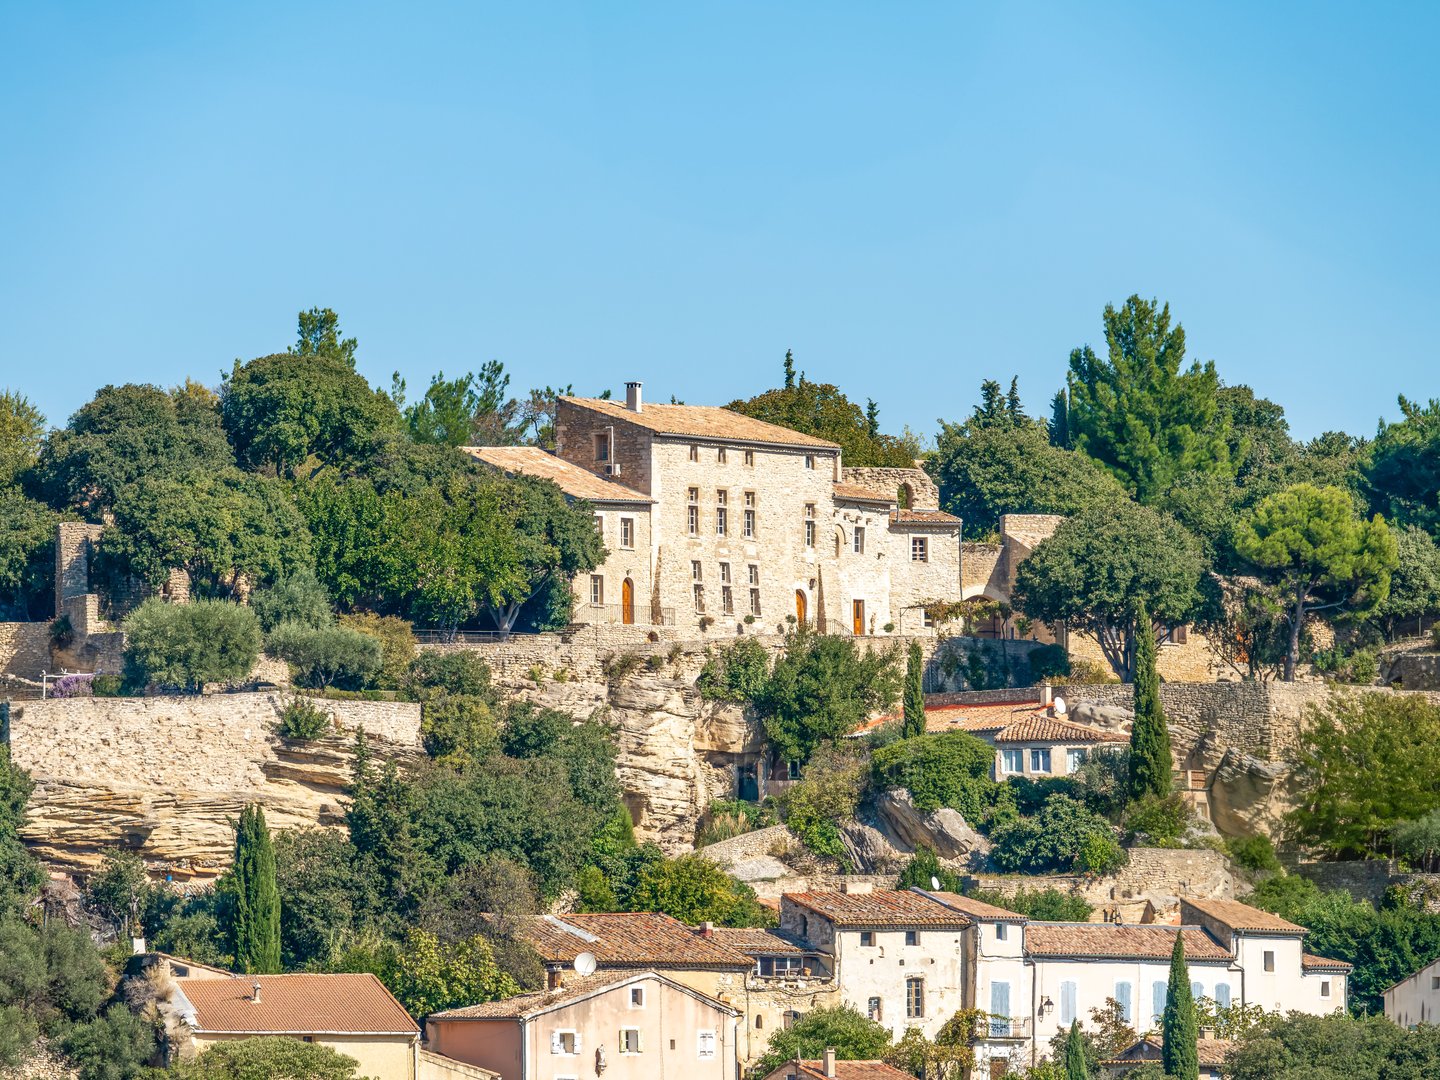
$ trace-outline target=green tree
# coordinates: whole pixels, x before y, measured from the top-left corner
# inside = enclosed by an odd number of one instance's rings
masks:
[[[1134,802],[1148,796],[1162,798],[1170,793],[1174,766],[1168,729],[1161,699],[1159,678],[1156,668],[1156,641],[1148,612],[1142,600],[1137,607],[1135,619],[1134,680],[1134,721],[1131,734],[1131,752],[1129,756],[1129,798]]]
[[[128,937],[136,928],[137,915],[143,910],[149,898],[150,886],[143,860],[135,853],[113,848],[106,851],[100,867],[85,883],[86,905],[109,924],[120,938]]]
[[[231,930],[236,965],[242,973],[257,974],[274,973],[280,970],[280,935],[281,905],[277,882],[275,857],[263,811],[256,803],[244,809],[237,825],[233,869],[234,907]]]
[[[938,881],[940,891],[963,892],[963,880],[961,876],[942,866],[932,848],[921,843],[900,873],[894,887],[898,892],[914,888],[929,890],[936,888],[933,882]]]
[[[1393,847],[1406,861],[1425,872],[1434,873],[1440,865],[1440,808],[1430,811],[1413,821],[1402,822],[1393,829]]]
[[[912,440],[883,435],[872,435],[864,408],[851,401],[836,385],[807,382],[802,376],[796,384],[771,390],[750,399],[732,401],[726,408],[735,412],[839,444],[846,465],[912,468],[920,449]]]
[[[907,738],[925,734],[926,725],[925,698],[923,688],[923,658],[919,641],[912,641],[908,650],[904,689],[902,736]]]
[[[1081,453],[1051,445],[1042,426],[1028,420],[1010,425],[977,424],[973,418],[961,424],[942,422],[934,453],[927,458],[925,467],[940,487],[942,508],[964,519],[967,536],[983,536],[997,530],[1000,516],[1009,513],[1078,514],[1100,503],[1123,498],[1124,488],[1104,469]]]
[[[1395,423],[1382,422],[1364,468],[1364,482],[1374,511],[1401,525],[1416,525],[1440,537],[1440,400],[1433,399],[1422,405],[1403,396],[1398,399],[1403,419]]]
[[[1271,1016],[1241,1038],[1226,1058],[1225,1075],[1232,1080],[1416,1080],[1440,1074],[1440,1028],[1426,1023],[1408,1031],[1380,1014],[1357,1019],[1336,1012],[1322,1017],[1293,1012],[1285,1016]]]
[[[870,1020],[848,1005],[820,1007],[804,1014],[787,1029],[776,1030],[771,1036],[766,1052],[754,1069],[757,1075],[764,1076],[786,1062],[796,1059],[819,1059],[827,1049],[833,1048],[839,1060],[873,1060],[883,1058],[891,1045],[890,1032],[880,1023]]]
[[[55,528],[58,517],[44,504],[28,498],[17,489],[0,486],[0,617],[20,621],[48,615],[53,604],[53,585]]]
[[[1181,1080],[1198,1080],[1199,1071],[1197,1041],[1198,1037],[1197,1018],[1184,952],[1183,935],[1176,934],[1169,975],[1165,1008],[1162,1017],[1162,1061],[1166,1075]]]
[[[1367,522],[1356,514],[1348,496],[1338,488],[1300,484],[1265,498],[1238,528],[1235,540],[1236,551],[1274,581],[1285,597],[1289,640],[1284,670],[1285,681],[1293,681],[1299,658],[1301,636],[1307,614],[1346,606],[1359,613],[1371,612],[1387,597],[1397,557],[1396,540],[1380,517]]]
[[[1235,468],[1229,457],[1227,423],[1217,412],[1218,377],[1212,362],[1192,364],[1184,372],[1185,333],[1178,323],[1172,329],[1169,308],[1133,295],[1119,309],[1107,304],[1103,317],[1108,358],[1101,360],[1087,344],[1070,353],[1068,424],[1074,446],[1109,468],[1142,502],[1150,502],[1169,487],[1179,475],[1193,470],[1231,476]]]
[[[35,784],[28,773],[14,763],[9,743],[0,743],[0,915],[18,906],[22,900],[34,894],[41,884],[42,876],[39,866],[19,838],[19,832],[24,824],[26,807]],[[0,702],[8,722],[9,702]]]
[[[692,854],[673,859],[664,859],[647,865],[638,875],[626,902],[626,910],[662,912],[689,924],[712,922],[726,926],[747,927],[773,925],[774,919],[758,902],[753,889],[729,876],[713,862],[699,855]]]
[[[1090,1080],[1091,1075],[1081,1034],[1078,1020],[1073,1019],[1065,1042],[1064,1055],[1065,1080]]]
[[[76,1063],[80,1080],[129,1080],[150,1074],[149,1063],[157,1052],[158,1036],[155,1022],[139,1015],[122,1003],[114,1003],[99,1016],[65,1029],[60,1041],[61,1048],[69,1059]]]
[[[35,464],[44,443],[45,429],[45,418],[24,395],[7,389],[0,392],[0,488],[17,482],[21,475]]]
[[[459,943],[449,944],[427,930],[410,929],[398,953],[393,976],[386,981],[397,998],[413,1016],[424,1017],[436,1011],[502,999],[519,993],[519,987],[496,963],[489,943],[478,935]]]
[[[317,1043],[307,1043],[293,1037],[272,1035],[215,1044],[192,1061],[179,1063],[174,1070],[176,1080],[360,1080],[359,1065],[355,1059]]]
[[[380,908],[378,882],[359,865],[355,848],[340,831],[324,828],[279,831],[274,838],[277,887],[283,899],[280,927],[282,964],[287,970],[315,965],[329,967],[337,961],[343,945],[367,927]]]
[[[704,698],[743,702],[753,702],[763,695],[769,672],[769,650],[754,637],[740,637],[728,645],[712,650],[707,649],[707,659],[696,681],[696,688]]]
[[[297,622],[285,622],[276,627],[266,638],[266,653],[290,664],[294,680],[301,686],[321,689],[332,686],[350,690],[362,689],[370,683],[380,671],[382,660],[382,644],[375,638],[344,626],[313,628]]]
[[[878,788],[903,788],[909,791],[917,808],[926,813],[946,806],[958,810],[973,823],[981,822],[994,799],[995,782],[991,778],[995,760],[995,749],[968,732],[953,731],[904,739],[873,751],[871,763],[875,783]]]
[[[782,758],[805,762],[817,746],[856,731],[875,710],[895,704],[899,682],[894,655],[881,651],[862,653],[851,638],[818,634],[801,625],[787,635],[784,655],[777,661],[762,694],[756,702],[768,738]]]
[[[1015,605],[1030,618],[1091,633],[1114,672],[1126,683],[1134,678],[1137,603],[1144,600],[1152,618],[1165,623],[1185,622],[1197,607],[1203,563],[1196,541],[1170,517],[1128,502],[1109,502],[1067,520],[1019,566],[1014,594]]]
[[[250,673],[260,653],[261,637],[258,620],[248,608],[221,600],[198,600],[188,604],[170,604],[156,598],[145,601],[124,621],[126,680],[138,687],[152,686],[198,694],[206,683],[238,681]]]
[[[1310,707],[1297,752],[1294,775],[1299,798],[1286,821],[1295,838],[1332,856],[1353,858],[1390,853],[1392,833],[1401,822],[1416,820],[1440,805],[1440,793],[1431,780],[1440,768],[1440,707],[1418,697],[1353,692],[1333,694],[1323,707]]]
[[[992,829],[991,861],[1003,873],[1032,873],[1074,872],[1104,875],[1112,873],[1127,861],[1127,856],[1116,840],[1113,829],[1108,822],[1069,796],[1057,794],[1049,797],[1039,814],[1005,823]]]
[[[433,377],[424,397],[403,410],[404,421],[412,439],[417,442],[451,446],[472,445],[512,445],[520,435],[514,426],[520,403],[505,397],[510,378],[499,361],[492,360],[484,364],[477,373],[468,373],[456,379],[446,380],[442,371]]]
[[[1375,613],[1389,636],[1394,637],[1397,631],[1413,621],[1417,632],[1423,633],[1426,619],[1433,621],[1440,616],[1440,547],[1428,533],[1412,524],[1394,530],[1397,548],[1397,557],[1388,594]]]
[[[297,343],[287,350],[289,354],[304,357],[323,357],[339,359],[354,367],[358,341],[354,338],[341,339],[337,316],[333,309],[317,307],[298,313]]]
[[[294,623],[317,629],[329,626],[335,621],[329,596],[316,577],[312,567],[302,566],[291,573],[280,577],[269,585],[255,590],[250,596],[249,604],[259,620],[262,630],[267,634],[282,623]]]

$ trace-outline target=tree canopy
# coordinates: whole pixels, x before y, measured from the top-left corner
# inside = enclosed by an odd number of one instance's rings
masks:
[[[17,482],[21,475],[34,465],[44,444],[45,421],[43,416],[23,394],[7,389],[0,392],[0,488]]]
[[[1365,469],[1365,479],[1373,510],[1402,525],[1411,524],[1424,528],[1434,536],[1440,536],[1440,400],[1432,399],[1423,405],[1402,395],[1398,400],[1403,419],[1395,423],[1381,423]]]
[[[772,1034],[765,1054],[755,1068],[755,1073],[763,1076],[791,1059],[821,1059],[827,1049],[834,1049],[839,1060],[872,1060],[882,1058],[890,1047],[891,1040],[888,1029],[881,1024],[867,1018],[847,1004],[831,1007],[819,1007],[807,1012],[786,1029],[777,1030]]]

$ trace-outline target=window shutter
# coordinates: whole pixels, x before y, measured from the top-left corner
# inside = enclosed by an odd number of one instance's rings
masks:
[[[582,1036],[580,1031],[576,1030],[573,1035],[574,1052],[577,1054],[581,1053],[582,1049]]]
[[[1010,1017],[1010,987],[1008,982],[992,982],[991,987],[991,1007],[990,1011],[998,1016],[1006,1018]]]
[[[551,1040],[551,1050],[552,1054],[560,1054],[563,1052],[562,1047],[560,1030],[552,1031]]]
[[[1061,1023],[1068,1025],[1077,1018],[1077,984],[1073,981],[1063,981],[1060,986],[1060,1001]]]
[[[1231,990],[1229,984],[1225,983],[1219,983],[1216,987],[1215,1000],[1217,1005],[1221,1007],[1228,1007],[1231,1002]]]
[[[1167,986],[1165,982],[1155,981],[1152,986],[1152,1013],[1153,1019],[1158,1021],[1163,1015],[1165,1008],[1167,996]]]
[[[1126,980],[1115,984],[1115,999],[1121,1007],[1122,1016],[1127,1024],[1134,1024],[1134,1015],[1132,995],[1132,984]]]
[[[1196,981],[1191,984],[1192,997],[1196,1002],[1203,996],[1204,996],[1202,983]]]

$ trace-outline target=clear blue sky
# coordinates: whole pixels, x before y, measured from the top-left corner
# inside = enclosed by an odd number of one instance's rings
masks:
[[[1440,292],[1435,47],[1440,5],[1272,4],[525,4],[42,4],[0,0],[0,384],[22,389],[58,424],[105,382],[217,380],[230,361],[284,348],[300,307],[333,306],[360,343],[360,368],[382,387],[398,367],[412,387],[498,357],[515,376],[511,388],[570,383],[585,394],[641,377],[651,398],[718,404],[774,385],[787,346],[810,377],[880,401],[886,429],[967,414],[982,378],[1019,375],[1028,406],[1042,413],[1074,345],[1098,340],[1101,307],[1135,292],[1170,300],[1196,355],[1285,405],[1298,436],[1339,428],[1369,435],[1397,395],[1440,396],[1432,322]]]

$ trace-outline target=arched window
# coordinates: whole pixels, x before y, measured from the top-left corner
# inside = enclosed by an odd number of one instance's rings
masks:
[[[912,509],[914,494],[910,483],[902,483],[899,487],[897,493],[897,504],[900,509]]]

